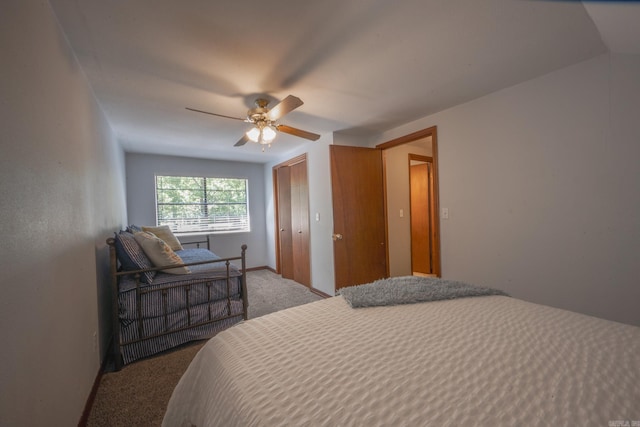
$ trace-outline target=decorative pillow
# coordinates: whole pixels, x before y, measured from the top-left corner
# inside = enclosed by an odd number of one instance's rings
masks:
[[[140,232],[143,231],[141,227],[134,224],[132,224],[127,226],[126,231],[130,233]]]
[[[149,232],[166,242],[173,251],[184,250],[180,242],[176,237],[168,226],[161,226],[155,227],[147,226],[143,226],[141,231]]]
[[[431,277],[406,276],[380,279],[368,284],[347,287],[340,289],[340,293],[352,308],[416,303],[470,297],[476,297],[492,295],[509,296],[504,292],[500,290],[472,285],[462,282]]]
[[[125,231],[121,231],[115,234],[115,245],[117,255],[123,270],[127,271],[153,268],[153,264],[141,247],[136,241],[133,234]],[[145,283],[152,283],[156,273],[155,271],[150,271],[141,274],[141,281]]]
[[[139,232],[134,234],[135,239],[155,266],[160,267],[180,264],[184,263],[180,256],[175,253],[164,240],[148,232]],[[172,274],[188,274],[191,272],[187,266],[161,270],[164,272]]]

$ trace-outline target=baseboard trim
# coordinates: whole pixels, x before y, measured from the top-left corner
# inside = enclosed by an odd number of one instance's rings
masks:
[[[313,293],[320,296],[324,298],[331,298],[331,295],[325,293],[312,287],[307,288]]]
[[[247,268],[246,271],[252,271],[265,270],[265,269],[277,274],[277,272],[272,268],[268,266],[259,266],[257,267]]]
[[[81,417],[78,423],[78,427],[86,427],[88,423],[90,413],[94,403],[98,390],[101,380],[106,369],[107,363],[109,358],[107,353],[104,358],[102,362],[93,384],[91,391],[88,397]]]

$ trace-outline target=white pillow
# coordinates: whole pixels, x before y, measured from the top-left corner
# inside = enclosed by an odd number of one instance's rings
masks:
[[[155,267],[160,267],[180,264],[184,263],[180,256],[175,253],[164,240],[151,233],[142,231],[134,233],[134,237],[136,241],[140,245],[144,252],[151,261]],[[190,272],[188,267],[183,266],[170,269],[161,270],[164,272],[172,274],[189,274]]]
[[[159,238],[166,242],[173,251],[182,250],[184,249],[180,242],[168,226],[163,226],[154,227],[148,226],[143,226],[142,229],[143,231],[152,233]]]

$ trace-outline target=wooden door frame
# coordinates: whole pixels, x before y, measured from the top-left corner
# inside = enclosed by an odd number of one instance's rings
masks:
[[[433,183],[434,187],[433,204],[433,209],[436,213],[433,219],[434,223],[433,238],[434,253],[433,259],[434,263],[433,268],[437,277],[441,277],[441,259],[440,236],[439,182],[438,175],[437,125],[424,129],[420,130],[404,136],[376,145],[377,148],[384,150],[425,138],[431,137],[433,165]],[[383,161],[383,174],[385,178],[384,183],[385,188],[384,192],[385,200],[385,207],[387,204],[386,173],[386,162]],[[387,244],[387,268],[389,272],[388,248]]]
[[[412,275],[416,270],[414,267],[413,239],[414,235],[413,228],[413,193],[412,162],[416,161],[431,165],[432,174],[433,176],[433,158],[434,157],[409,153],[408,156],[409,186],[409,209],[411,222],[410,224],[411,265],[411,269]],[[435,229],[435,224],[434,219],[438,214],[431,204],[432,198],[432,191],[429,191],[429,204],[431,212],[429,212],[429,230]],[[433,233],[429,233],[429,240],[430,262],[431,270],[433,270],[434,263],[433,261],[434,257],[432,243]],[[431,187],[435,187],[432,179],[429,180]]]
[[[276,267],[275,272],[281,275],[280,254],[281,247],[280,240],[280,233],[278,197],[277,197],[279,189],[278,184],[277,172],[279,168],[291,166],[302,162],[306,162],[308,154],[304,153],[300,155],[273,166],[272,171],[273,193],[274,208],[275,242],[275,247]]]

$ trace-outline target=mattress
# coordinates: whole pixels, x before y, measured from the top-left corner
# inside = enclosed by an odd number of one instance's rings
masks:
[[[227,275],[227,267],[229,270],[229,277],[237,277],[241,275],[240,270],[233,264],[222,261],[217,262],[193,265],[189,266],[190,274],[181,275],[166,273],[161,271],[157,272],[151,284],[141,283],[142,289],[156,289],[167,288],[173,285],[185,284],[189,282],[212,280],[226,279]],[[176,252],[182,259],[185,264],[220,260],[219,256],[206,249],[199,248],[197,249],[185,249]],[[131,292],[135,292],[136,284],[134,275],[124,275],[120,277],[119,288],[119,293]]]
[[[615,423],[640,420],[640,328],[608,321],[503,296],[478,297],[406,305],[352,309],[342,297],[335,297],[246,321],[220,333],[209,341],[196,356],[173,392],[163,422],[163,426],[447,426],[451,425],[500,426],[541,426],[560,425],[605,426]]]

